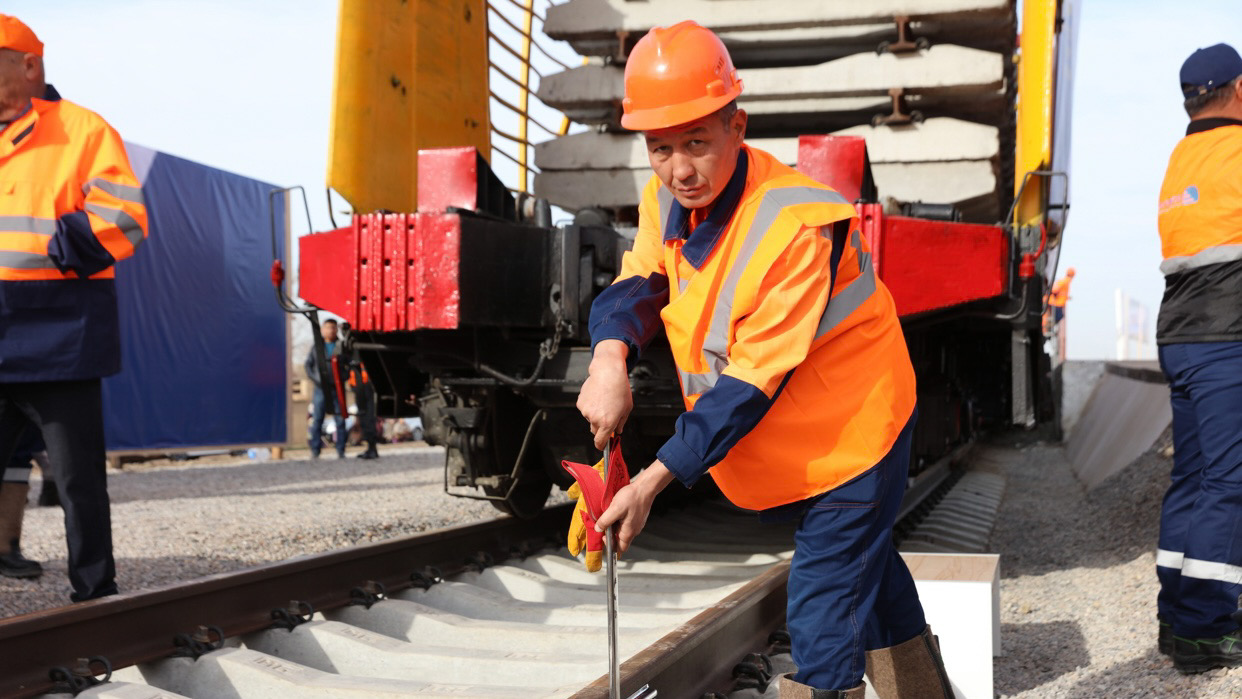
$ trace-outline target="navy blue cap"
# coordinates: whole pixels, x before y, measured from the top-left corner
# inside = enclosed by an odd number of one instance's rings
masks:
[[[1232,47],[1227,44],[1221,43],[1209,47],[1198,49],[1183,63],[1180,73],[1183,94],[1187,98],[1208,93],[1222,86],[1242,74],[1242,56]]]

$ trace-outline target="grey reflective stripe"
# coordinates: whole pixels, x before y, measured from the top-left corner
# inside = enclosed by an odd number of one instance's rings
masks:
[[[57,232],[57,221],[53,219],[42,218],[27,216],[0,216],[0,232],[24,232],[51,235]]]
[[[144,201],[141,188],[132,186],[115,183],[101,178],[94,178],[83,185],[82,190],[84,195],[88,193],[89,189],[93,186],[121,200],[142,205]]]
[[[698,395],[704,393],[715,385],[719,378],[719,374],[712,372],[705,374],[691,374],[680,369],[677,369],[682,382],[683,395],[687,396]]]
[[[765,193],[717,298],[703,348],[703,362],[710,368],[706,374],[683,374],[683,391],[688,397],[714,386],[727,366],[727,342],[735,290],[742,274],[751,261],[765,234],[785,207],[814,203],[851,204],[836,191],[812,187],[799,186],[769,190]]]
[[[853,230],[850,237],[850,245],[855,248],[859,264],[859,276],[835,294],[829,301],[816,332],[815,339],[822,337],[837,326],[867,301],[876,291],[877,286],[871,253],[862,251],[861,233]]]
[[[24,466],[15,466],[11,465],[4,469],[0,481],[7,483],[14,483],[23,484],[28,483],[32,470],[31,462],[27,461]]]
[[[46,254],[26,252],[0,250],[0,267],[31,270],[57,270],[58,268]]]
[[[1235,261],[1242,259],[1242,244],[1226,244],[1206,248],[1193,255],[1173,257],[1164,260],[1160,266],[1161,272],[1165,275],[1213,264]]]
[[[85,210],[98,216],[107,222],[118,226],[125,235],[130,244],[136,247],[143,239],[143,231],[137,221],[124,211],[101,206],[91,203],[87,203]]]
[[[662,185],[658,189],[657,195],[658,203],[659,233],[662,240],[666,231],[668,219],[671,211],[671,207],[674,200],[672,193]]]
[[[684,294],[687,287],[688,287],[689,279],[680,279],[678,285],[680,294]]]

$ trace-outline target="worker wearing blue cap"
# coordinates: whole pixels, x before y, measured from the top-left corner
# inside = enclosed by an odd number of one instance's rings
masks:
[[[1242,615],[1237,607],[1242,586],[1242,58],[1231,46],[1219,44],[1195,51],[1180,68],[1181,91],[1191,124],[1171,155],[1160,196],[1158,219],[1166,287],[1158,318],[1157,339],[1161,364],[1170,384],[1173,419],[1174,459],[1170,486],[1164,498],[1156,563],[1159,580],[1159,647],[1183,674],[1242,665]]]

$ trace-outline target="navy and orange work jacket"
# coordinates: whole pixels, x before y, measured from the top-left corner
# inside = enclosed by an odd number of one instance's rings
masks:
[[[833,489],[874,466],[888,453],[915,410],[915,378],[892,298],[877,276],[854,207],[834,190],[799,173],[760,150],[744,146],[735,173],[702,222],[690,229],[688,212],[654,176],[643,191],[638,232],[632,250],[624,255],[620,277],[596,299],[591,312],[592,343],[614,338],[628,343],[632,358],[664,327],[675,359],[687,411],[677,420],[675,433],[656,455],[687,486],[709,471],[725,495],[737,505],[759,511],[802,500]],[[840,228],[841,249],[834,279],[831,268],[833,231]]]
[[[1160,195],[1158,223],[1163,255],[1161,270],[1165,276],[1166,287],[1157,322],[1157,343],[1242,341],[1242,310],[1238,309],[1242,291],[1242,121],[1222,118],[1194,119],[1170,157]]]
[[[120,347],[114,271],[115,261],[130,256],[146,236],[147,216],[141,192],[118,134],[97,114],[65,100],[50,85],[43,99],[33,99],[30,108],[0,132],[0,383],[93,379],[116,373],[120,367]]]

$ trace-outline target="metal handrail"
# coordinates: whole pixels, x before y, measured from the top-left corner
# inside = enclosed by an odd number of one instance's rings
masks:
[[[492,92],[491,97],[520,116],[524,114],[523,110]],[[533,117],[526,115],[526,117],[531,123],[536,125],[549,134],[555,136],[561,133],[548,127]]]
[[[553,56],[536,41],[531,31],[524,31],[497,10],[489,3],[488,10],[503,22],[515,31],[524,36],[532,40],[532,45],[536,48],[547,58],[568,71],[571,67]]]
[[[501,38],[489,30],[488,37],[495,41],[498,46],[516,58],[532,72],[542,80],[546,76],[531,64],[529,60],[522,57],[520,53],[505,44]]]

